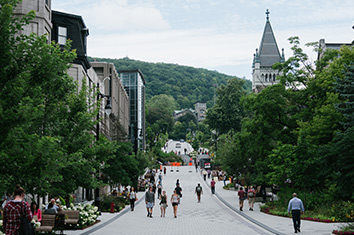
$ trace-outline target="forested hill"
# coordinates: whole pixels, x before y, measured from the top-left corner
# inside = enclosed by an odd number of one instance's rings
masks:
[[[126,58],[128,57],[120,59],[90,58],[91,61],[96,61],[113,63],[118,71],[120,70],[135,69],[140,69],[144,76],[146,81],[146,98],[148,102],[152,96],[161,94],[165,94],[173,96],[181,108],[194,108],[194,103],[199,102],[206,102],[209,108],[213,105],[214,89],[213,83],[219,85],[226,84],[229,79],[234,77],[217,72],[204,69],[174,64],[160,63],[155,63],[145,62]],[[249,91],[251,91],[251,81],[245,80],[244,88]]]

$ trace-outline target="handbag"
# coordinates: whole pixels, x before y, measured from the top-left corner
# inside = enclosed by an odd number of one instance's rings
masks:
[[[21,212],[20,221],[21,223],[19,229],[19,234],[22,235],[34,235],[34,231],[32,225],[28,220],[26,216],[26,209],[24,213],[24,215],[22,212],[24,207],[23,206],[23,202],[21,202]]]

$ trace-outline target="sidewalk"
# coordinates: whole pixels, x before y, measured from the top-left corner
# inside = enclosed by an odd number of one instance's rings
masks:
[[[227,202],[233,208],[235,212],[243,216],[247,219],[254,220],[282,234],[293,234],[294,232],[292,218],[269,215],[260,211],[260,206],[264,204],[261,203],[255,203],[254,207],[254,211],[249,211],[249,207],[248,200],[244,200],[244,205],[243,212],[239,211],[239,202],[237,192],[239,191],[234,191],[222,189],[224,185],[223,181],[216,181],[216,195],[219,200]],[[309,221],[305,220],[301,220],[301,234],[321,234],[325,235],[332,234],[332,231],[339,228],[340,224],[336,223],[325,223]],[[207,179],[208,189],[210,184],[211,179]],[[230,183],[227,180],[226,183]]]

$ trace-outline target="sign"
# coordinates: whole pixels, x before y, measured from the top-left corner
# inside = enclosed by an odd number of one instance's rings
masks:
[[[205,163],[204,166],[204,168],[208,169],[211,168],[210,163]]]

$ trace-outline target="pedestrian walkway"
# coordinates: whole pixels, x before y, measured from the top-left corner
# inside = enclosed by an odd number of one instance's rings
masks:
[[[239,214],[248,218],[253,221],[260,223],[276,231],[280,234],[294,234],[292,218],[269,215],[260,211],[260,206],[264,204],[260,203],[256,203],[254,207],[254,211],[249,211],[249,207],[248,200],[244,200],[244,205],[243,212],[239,211],[239,202],[237,194],[237,191],[225,190],[223,188],[224,184],[223,181],[217,181],[216,186],[216,192],[218,197],[223,200],[227,203]],[[341,225],[337,223],[323,223],[304,220],[301,220],[301,234],[311,234],[326,235],[331,234],[333,230],[337,229]],[[206,183],[210,186],[210,179],[207,179]],[[199,179],[202,179],[201,175]],[[229,181],[225,182],[229,184]]]
[[[236,191],[230,191],[222,189],[223,183],[222,181],[216,183],[216,195],[212,195],[210,189],[207,185],[210,181],[204,182],[199,172],[195,173],[195,167],[191,173],[189,166],[181,166],[179,172],[173,172],[167,171],[167,175],[163,179],[163,190],[166,190],[168,197],[168,206],[165,219],[160,217],[159,199],[156,201],[153,213],[153,218],[148,218],[145,206],[144,197],[144,192],[139,192],[138,195],[139,200],[136,206],[135,211],[131,212],[128,206],[122,212],[114,214],[105,213],[99,218],[101,222],[85,230],[65,231],[65,234],[71,235],[106,234],[142,234],[146,235],[153,234],[162,234],[166,235],[181,234],[185,235],[210,234],[247,234],[251,235],[256,234],[293,234],[292,219],[268,215],[260,212],[258,202],[255,206],[255,211],[248,211],[248,202],[245,200],[244,212],[238,211],[238,199]],[[337,227],[337,225],[307,221],[302,221],[301,234],[331,234],[331,231]],[[173,190],[177,179],[179,179],[182,189],[182,196],[181,203],[178,208],[178,213],[177,218],[173,218],[173,211],[170,199]],[[204,193],[201,199],[201,203],[197,203],[197,198],[195,192],[196,183],[201,183]],[[251,221],[255,221],[270,228],[270,230],[258,225]],[[230,208],[224,204],[229,204]]]

